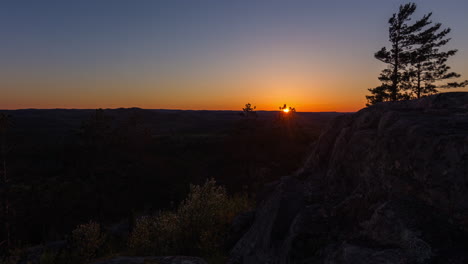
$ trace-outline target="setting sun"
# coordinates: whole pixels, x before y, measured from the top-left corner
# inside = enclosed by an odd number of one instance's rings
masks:
[[[287,108],[282,110],[284,113],[288,113],[290,110]]]

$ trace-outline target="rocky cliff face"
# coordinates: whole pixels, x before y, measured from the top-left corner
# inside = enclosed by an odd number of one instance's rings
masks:
[[[315,145],[307,163],[296,175],[285,177],[273,187],[259,206],[250,227],[233,248],[231,254],[231,263],[436,263],[468,263],[468,93],[445,93],[412,101],[385,103],[366,108],[352,115],[343,115],[330,124]]]

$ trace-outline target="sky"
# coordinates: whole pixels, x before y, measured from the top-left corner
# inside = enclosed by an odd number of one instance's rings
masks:
[[[42,0],[1,0],[0,5],[0,109],[45,108],[102,108],[135,107],[155,109],[240,110],[248,101],[262,110],[275,110],[285,102],[300,111],[328,111],[351,112],[365,107],[367,89],[379,85],[378,76],[385,65],[374,58],[373,54],[388,43],[388,18],[406,1],[394,0],[333,0],[323,1],[301,0]],[[468,80],[468,19],[465,14],[468,9],[468,0],[419,0],[414,2],[419,6],[414,18],[433,11],[433,20],[451,28],[451,41],[447,47],[460,50],[447,64]],[[468,91],[464,88],[450,91]]]

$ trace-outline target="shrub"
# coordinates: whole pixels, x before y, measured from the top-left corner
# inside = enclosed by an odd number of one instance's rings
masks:
[[[162,212],[157,216],[145,216],[138,218],[129,239],[129,246],[135,254],[146,254],[169,255],[174,248],[172,244],[175,238],[179,236],[176,232],[178,222],[177,215],[171,212]]]
[[[72,231],[71,242],[72,248],[78,259],[82,260],[83,262],[87,262],[95,257],[98,250],[103,244],[105,239],[105,235],[101,232],[100,225],[95,222],[91,221],[87,223],[79,225]]]
[[[174,212],[167,211],[161,212],[156,216],[150,217],[143,217],[137,220],[135,227],[129,238],[129,245],[135,254],[140,254],[173,255],[176,254],[210,256],[217,255],[224,250],[224,240],[229,226],[232,220],[238,213],[248,210],[250,205],[246,196],[230,197],[224,188],[216,185],[215,180],[211,179],[205,182],[203,186],[193,185],[190,186],[190,191],[187,197]]]

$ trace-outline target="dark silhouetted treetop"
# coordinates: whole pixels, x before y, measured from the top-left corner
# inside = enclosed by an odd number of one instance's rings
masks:
[[[296,109],[292,107],[289,107],[288,109],[287,104],[283,104],[285,105],[279,107],[279,109],[281,112],[282,113],[290,113],[288,112],[295,113],[296,111]]]
[[[257,114],[255,110],[256,108],[256,106],[252,106],[250,103],[246,103],[248,104],[245,104],[245,108],[242,108],[243,112],[242,113],[243,116],[248,117],[252,117],[256,118],[257,116]]]

